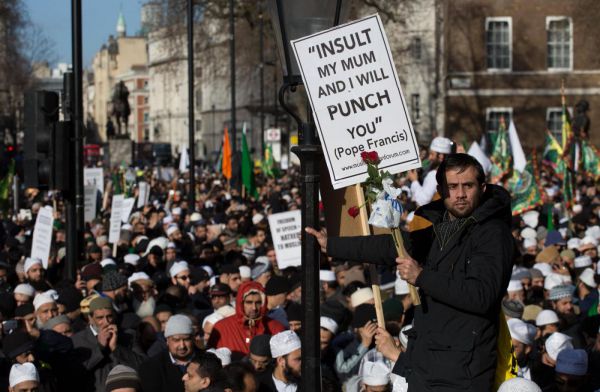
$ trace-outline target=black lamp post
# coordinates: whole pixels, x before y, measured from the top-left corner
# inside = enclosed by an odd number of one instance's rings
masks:
[[[320,362],[319,258],[319,247],[314,237],[306,235],[304,228],[308,226],[317,228],[318,223],[319,161],[322,156],[321,148],[315,134],[315,129],[311,107],[307,108],[308,117],[305,122],[285,102],[285,90],[296,91],[297,86],[302,83],[299,68],[290,45],[290,41],[302,37],[336,26],[343,20],[347,9],[348,1],[340,0],[269,0],[270,12],[283,70],[283,84],[279,92],[279,100],[282,106],[297,122],[299,133],[299,145],[291,149],[299,157],[301,164],[302,192],[303,201],[301,210],[302,222],[301,240],[302,244],[302,303],[303,307],[302,334],[302,384],[299,389],[303,391],[321,391]]]

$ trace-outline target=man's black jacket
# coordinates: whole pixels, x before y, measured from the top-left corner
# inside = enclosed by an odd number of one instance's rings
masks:
[[[408,366],[401,374],[406,377],[411,391],[488,391],[492,389],[496,365],[496,350],[500,304],[507,287],[517,249],[510,230],[511,214],[510,195],[504,188],[488,184],[480,204],[459,231],[453,235],[442,249],[437,239],[436,225],[442,221],[446,211],[442,200],[435,201],[420,208],[416,211],[408,241],[404,241],[408,252],[424,267],[415,284],[420,288],[422,305],[415,309],[414,326],[408,344]],[[379,235],[364,237],[330,238],[327,245],[327,255],[342,259],[390,265],[394,265],[397,254],[391,235]]]

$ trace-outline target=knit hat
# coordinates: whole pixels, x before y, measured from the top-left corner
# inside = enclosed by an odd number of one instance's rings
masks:
[[[362,371],[362,381],[365,385],[372,386],[384,386],[390,384],[390,370],[381,362],[375,362],[367,361],[363,364]]]
[[[56,326],[62,324],[69,324],[70,326],[71,322],[70,319],[65,315],[59,315],[57,316],[52,318],[47,321],[42,327],[43,330],[51,330]]]
[[[373,290],[369,287],[365,287],[357,290],[351,295],[351,306],[355,308],[364,303],[373,299],[374,297]]]
[[[27,273],[30,268],[35,265],[38,264],[43,266],[42,260],[41,260],[37,258],[33,258],[29,257],[30,258],[26,258],[24,265],[24,272]]]
[[[141,391],[141,382],[137,373],[133,368],[123,365],[117,365],[110,371],[108,375],[106,380],[105,387],[106,392],[110,392],[114,390],[125,388],[134,388],[139,391]]]
[[[588,356],[584,349],[565,349],[560,351],[557,357],[555,372],[575,376],[582,376],[586,375],[588,368]]]
[[[26,331],[17,330],[12,333],[4,337],[2,341],[2,348],[5,355],[8,359],[14,359],[19,355],[32,350],[34,346],[34,341]]]
[[[566,349],[573,349],[572,338],[569,336],[559,332],[556,332],[551,334],[548,338],[545,343],[545,348],[547,353],[552,360],[556,362],[558,354],[563,350]]]
[[[34,381],[39,382],[39,376],[34,364],[29,362],[22,364],[14,364],[11,368],[9,376],[9,384],[12,389],[17,385],[29,381]]]
[[[499,386],[498,392],[542,392],[541,388],[534,382],[524,378],[520,377],[516,377],[505,381]]]
[[[532,325],[521,320],[513,318],[507,321],[511,337],[512,338],[524,344],[528,345],[532,345],[535,338],[536,332],[536,328]]]
[[[173,264],[169,270],[169,274],[171,277],[175,277],[180,273],[184,271],[189,271],[189,266],[187,262],[185,261],[174,262]]]
[[[555,301],[559,300],[563,298],[568,298],[572,297],[572,290],[571,286],[561,284],[552,288],[549,293],[548,298],[550,300]]]
[[[48,295],[44,293],[40,294],[37,294],[35,298],[34,299],[33,304],[36,311],[42,306],[49,303],[53,303],[55,302],[53,298],[49,295]]]
[[[108,291],[113,291],[118,289],[127,285],[127,278],[118,272],[113,270],[111,270],[104,274],[102,280],[101,287],[101,291],[105,292]]]
[[[320,319],[320,327],[325,329],[331,332],[331,333],[335,335],[336,334],[338,329],[338,325],[336,321],[328,317],[321,316]]]
[[[272,276],[268,281],[265,288],[265,295],[270,296],[287,293],[289,289],[290,285],[288,279],[284,277],[278,276]]]
[[[536,305],[532,304],[530,305],[526,305],[524,308],[523,314],[521,318],[524,321],[530,322],[528,321],[534,322],[539,314],[542,310],[541,306]]]
[[[23,283],[16,286],[13,292],[16,293],[25,295],[31,297],[33,297],[35,293],[35,289],[31,285],[26,283]]]
[[[254,337],[251,341],[249,349],[251,353],[256,355],[261,356],[271,357],[270,344],[271,335],[267,334],[261,334],[263,335],[258,335]]]
[[[364,327],[367,322],[371,321],[375,321],[377,318],[374,305],[370,304],[363,304],[356,307],[353,320],[352,321],[352,328],[359,328]]]
[[[277,358],[288,354],[296,350],[301,348],[301,343],[300,339],[296,333],[292,331],[287,330],[274,335],[270,340],[270,347],[273,358]]]
[[[111,298],[98,296],[92,299],[89,304],[89,311],[91,315],[95,310],[112,309],[112,302]]]
[[[524,308],[523,304],[519,301],[515,300],[502,300],[502,309],[505,315],[509,317],[514,318],[520,319],[523,314]]]
[[[535,261],[537,262],[546,263],[551,263],[560,258],[560,255],[556,246],[552,245],[548,245],[550,246],[545,247],[536,257]]]
[[[526,268],[518,268],[513,271],[513,273],[511,277],[511,281],[516,280],[520,281],[522,279],[530,279],[531,277],[531,272]],[[509,288],[510,286],[510,281],[509,283]]]
[[[545,325],[559,323],[559,319],[556,313],[552,310],[542,310],[538,315],[536,318],[536,326],[541,327]]]
[[[193,327],[192,322],[190,318],[184,315],[172,315],[168,320],[166,325],[164,334],[165,338],[176,335],[191,335],[193,332]]]
[[[81,274],[81,278],[86,281],[88,281],[94,279],[101,279],[102,277],[102,266],[98,263],[95,262],[87,265],[83,267]]]
[[[329,270],[320,270],[319,275],[319,277],[320,281],[327,282],[331,282],[336,281],[335,273],[333,271]]]
[[[251,278],[254,280],[258,278],[263,274],[269,271],[270,269],[270,265],[268,264],[261,263],[257,263],[252,267],[251,274]]]

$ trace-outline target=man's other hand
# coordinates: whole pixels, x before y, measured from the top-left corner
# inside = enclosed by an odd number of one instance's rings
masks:
[[[401,278],[414,286],[418,277],[422,270],[418,263],[414,259],[406,257],[408,258],[396,257],[397,269]]]
[[[306,227],[305,230],[308,234],[312,235],[316,238],[323,253],[327,253],[327,232],[325,228],[323,228],[319,231],[315,230],[315,229],[310,227]]]

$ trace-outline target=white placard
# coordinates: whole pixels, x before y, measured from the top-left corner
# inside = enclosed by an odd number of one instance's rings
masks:
[[[268,219],[279,268],[284,269],[291,266],[301,266],[301,211],[297,210],[269,215]]]
[[[97,207],[97,193],[98,191],[95,184],[84,185],[84,218],[85,222],[91,222],[95,219],[96,215]]]
[[[334,190],[362,182],[367,178],[366,166],[361,158],[361,152],[376,151],[381,159],[380,168],[393,174],[421,167],[418,147],[387,40],[381,20],[377,14],[341,26],[292,41],[292,46],[300,67],[302,77],[313,112]]]
[[[50,254],[50,250],[52,238],[53,220],[53,208],[50,206],[45,206],[39,210],[34,228],[32,244],[31,257],[41,259],[45,270],[48,268],[48,261]]]
[[[103,168],[84,168],[84,185],[96,185],[96,187],[102,195],[104,192],[104,183]]]
[[[126,224],[128,220],[135,202],[135,198],[127,198],[123,200],[122,209],[121,221]]]
[[[122,195],[114,195],[112,199],[111,210],[110,224],[109,237],[109,243],[115,244],[118,240],[120,236],[121,220],[122,213],[123,209],[124,196]]]
[[[147,206],[149,198],[150,192],[150,185],[146,182],[139,182],[138,185],[138,193],[137,208],[143,208],[146,204]]]

